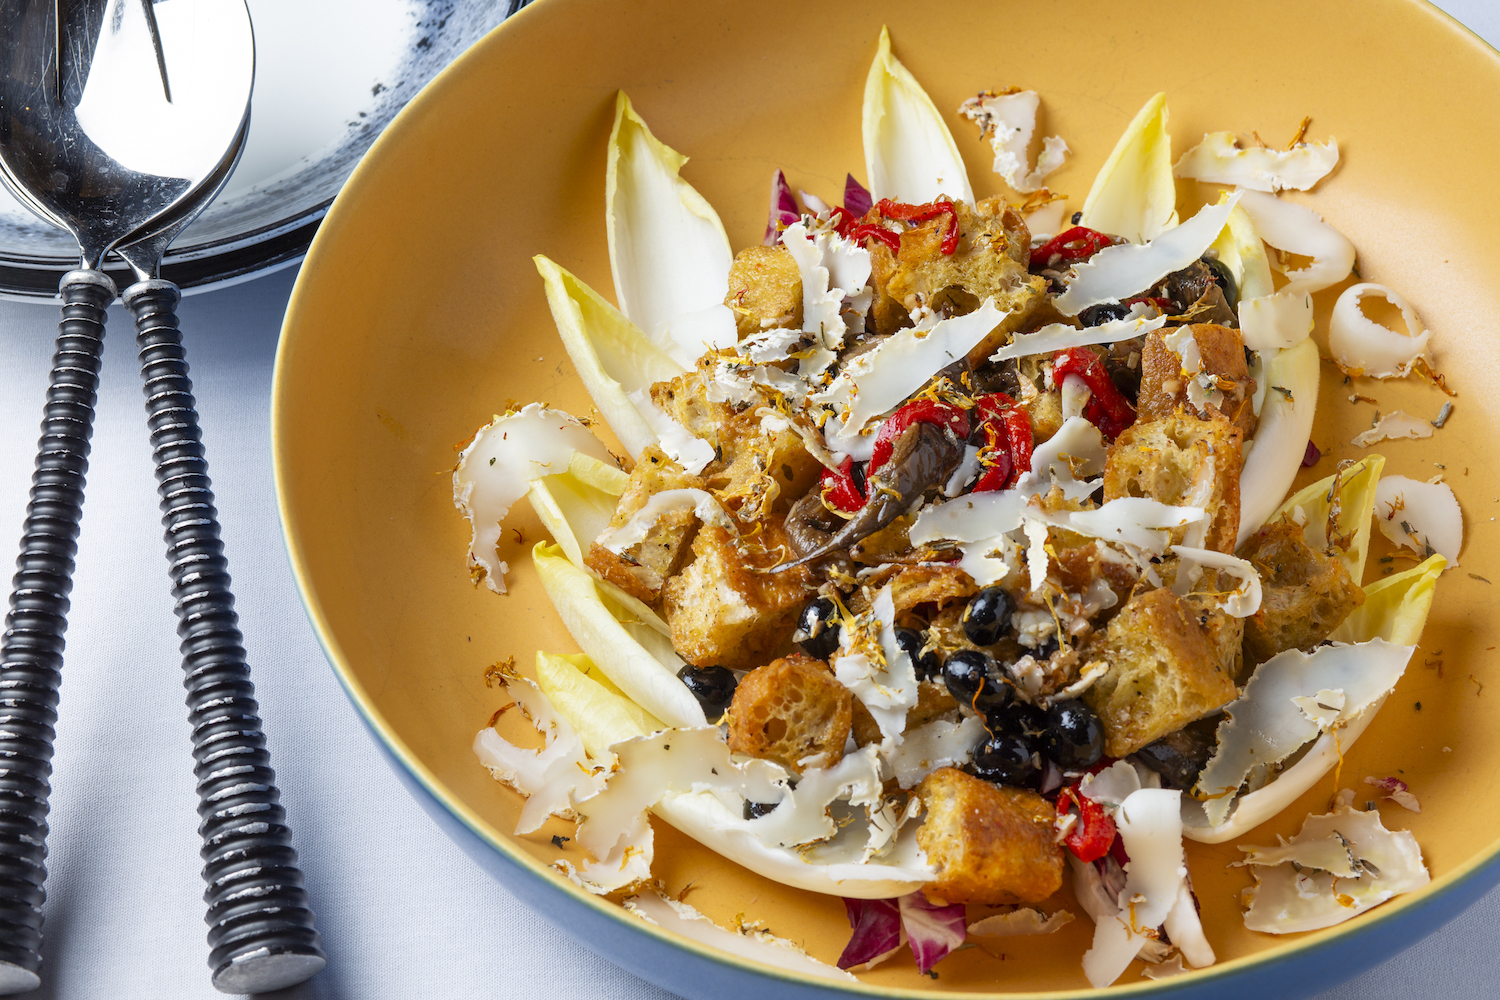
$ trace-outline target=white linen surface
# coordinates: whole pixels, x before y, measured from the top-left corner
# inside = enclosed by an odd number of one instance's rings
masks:
[[[181,309],[239,609],[273,758],[330,965],[312,981],[278,996],[372,1000],[530,996],[542,981],[555,998],[668,998],[666,993],[593,956],[522,905],[453,846],[401,787],[335,682],[304,613],[285,559],[274,499],[269,440],[269,392],[276,339],[294,270],[185,300]],[[193,781],[176,640],[130,318],[116,306],[111,313],[64,669],[53,781],[44,978],[38,998],[207,998],[222,996],[209,986]],[[27,491],[57,316],[55,305],[0,305],[0,552],[14,552]],[[1392,1000],[1420,995],[1493,995],[1499,889],[1440,932],[1319,1000]],[[1448,0],[1441,5],[1493,43],[1500,40],[1500,6],[1485,0]]]

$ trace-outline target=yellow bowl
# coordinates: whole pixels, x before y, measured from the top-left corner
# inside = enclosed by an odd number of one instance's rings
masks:
[[[1206,5],[1194,0],[1078,0],[1065,6],[948,0],[898,5],[641,1],[627,6],[545,0],[504,24],[425,89],[375,145],[333,206],[302,269],[285,323],[276,370],[273,427],[279,499],[290,555],[311,616],[344,687],[424,802],[487,868],[607,957],[677,992],[752,996],[774,981],[791,994],[843,989],[760,969],[689,944],[567,884],[548,864],[571,853],[552,844],[560,820],[527,837],[512,836],[520,799],[494,782],[469,749],[474,735],[507,699],[484,682],[491,663],[576,648],[553,614],[525,554],[542,529],[522,503],[500,553],[512,566],[507,597],[472,586],[464,562],[469,529],[450,502],[454,449],[508,400],[542,400],[581,415],[591,405],[556,336],[530,256],[543,252],[603,292],[611,289],[603,222],[604,155],[616,90],[623,87],[663,140],[693,157],[684,174],[719,209],[735,247],[760,242],[771,172],[783,167],[792,185],[838,201],[847,170],[861,176],[860,95],[882,22],[889,25],[897,52],[947,115],[979,195],[1001,192],[986,144],[950,111],[977,90],[1019,85],[1041,92],[1047,132],[1063,135],[1076,152],[1050,183],[1076,206],[1125,124],[1153,92],[1167,91],[1177,150],[1212,130],[1253,131],[1279,145],[1311,114],[1313,137],[1337,136],[1345,160],[1314,194],[1303,197],[1357,244],[1360,276],[1402,290],[1433,331],[1438,364],[1458,393],[1452,418],[1431,440],[1384,445],[1389,471],[1424,479],[1443,471],[1465,508],[1469,538],[1460,566],[1444,576],[1422,646],[1395,694],[1343,765],[1342,784],[1360,789],[1363,775],[1401,774],[1423,802],[1420,816],[1384,807],[1387,823],[1415,832],[1435,879],[1431,886],[1330,931],[1274,938],[1243,929],[1236,893],[1250,882],[1233,847],[1189,844],[1189,861],[1219,965],[1167,985],[1126,973],[1117,992],[1181,989],[1304,995],[1350,976],[1430,931],[1497,880],[1500,787],[1490,763],[1500,752],[1490,653],[1500,642],[1489,581],[1494,568],[1500,344],[1491,333],[1500,284],[1493,229],[1500,218],[1500,56],[1428,4],[1394,0],[1292,0]],[[658,823],[657,871],[673,893],[693,881],[692,903],[723,924],[742,912],[832,962],[849,935],[841,903],[755,877]],[[882,993],[1081,991],[1091,923],[1081,918],[1054,936],[1014,940],[1002,960],[975,948],[948,957],[933,981],[899,958],[861,978]],[[1353,392],[1432,418],[1443,397],[1421,383],[1347,385],[1326,365],[1315,440],[1326,456],[1296,484],[1327,474],[1374,414]],[[1328,805],[1333,776],[1247,840],[1265,844]],[[1319,296],[1321,328],[1337,289]],[[1204,197],[1187,183],[1183,203]]]

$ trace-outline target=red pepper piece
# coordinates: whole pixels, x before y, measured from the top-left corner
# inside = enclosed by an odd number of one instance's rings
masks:
[[[830,218],[838,235],[846,239],[851,237],[851,233],[858,224],[858,218],[846,209],[840,206],[834,206],[831,210]]]
[[[1111,441],[1121,432],[1135,422],[1136,412],[1109,377],[1097,355],[1085,347],[1063,349],[1054,354],[1053,380],[1059,387],[1067,375],[1072,374],[1081,377],[1093,395],[1084,409],[1084,416],[1092,423]]]
[[[855,513],[865,505],[866,498],[853,476],[853,457],[846,457],[837,471],[825,468],[821,475],[821,486],[825,501],[844,513]]]
[[[1059,263],[1072,264],[1086,260],[1099,251],[1116,243],[1110,236],[1082,226],[1075,226],[1031,251],[1029,265],[1033,269],[1053,266],[1052,260],[1054,256],[1060,258]]]
[[[1075,785],[1060,791],[1057,801],[1058,812],[1063,813],[1076,806],[1078,811],[1078,820],[1064,840],[1064,844],[1080,861],[1093,862],[1109,854],[1116,840],[1116,826],[1101,804],[1079,792],[1079,786]]]
[[[950,199],[941,198],[933,202],[921,205],[915,205],[884,199],[877,203],[877,207],[883,217],[907,222],[918,223],[930,220],[945,214],[949,215],[949,224],[942,241],[941,252],[951,256],[957,249],[960,233],[956,208]]]
[[[1030,421],[1025,411],[1016,406],[1014,400],[1004,393],[995,393],[976,398],[976,408],[986,435],[987,455],[990,461],[973,488],[972,492],[987,492],[1011,487],[1030,466],[1033,446],[1033,435]]]
[[[864,223],[852,227],[849,237],[857,241],[867,238],[874,238],[885,244],[893,254],[899,254],[900,248],[900,234],[894,231],[886,229],[878,224]]]
[[[969,415],[961,408],[932,400],[922,399],[905,404],[883,423],[877,432],[867,475],[874,475],[891,457],[896,442],[904,431],[913,424],[921,422],[951,428],[960,441],[968,436],[970,430]]]

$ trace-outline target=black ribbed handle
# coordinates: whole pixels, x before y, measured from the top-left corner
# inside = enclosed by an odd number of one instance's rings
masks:
[[[81,270],[65,274],[60,285],[63,306],[20,550],[0,654],[0,993],[14,993],[39,987],[49,785],[59,684],[103,344],[106,309],[116,294],[112,280],[99,271]]]
[[[265,992],[302,982],[326,964],[267,752],[234,605],[186,358],[175,312],[180,292],[170,281],[151,280],[134,283],[122,296],[137,323],[137,339],[181,644],[198,784],[210,958],[214,986],[229,993]]]

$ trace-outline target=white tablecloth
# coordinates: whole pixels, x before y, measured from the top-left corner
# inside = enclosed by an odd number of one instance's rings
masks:
[[[591,955],[524,907],[452,845],[399,785],[336,683],[303,612],[284,554],[274,501],[269,438],[269,392],[278,331],[295,272],[290,270],[186,300],[181,309],[239,606],[276,768],[329,960],[325,972],[284,996],[393,1000],[417,997],[523,997],[541,990],[554,998],[665,998],[669,995]],[[123,999],[218,997],[208,982],[194,790],[177,647],[130,323],[117,306],[111,314],[63,679],[53,786],[43,988],[34,997]],[[57,315],[52,305],[0,305],[0,541],[12,545],[24,508]],[[1500,920],[1500,891],[1493,892],[1443,931],[1325,996],[1323,1000],[1496,995],[1496,927]],[[1442,5],[1494,43],[1500,41],[1500,5],[1490,0],[1449,0]]]

